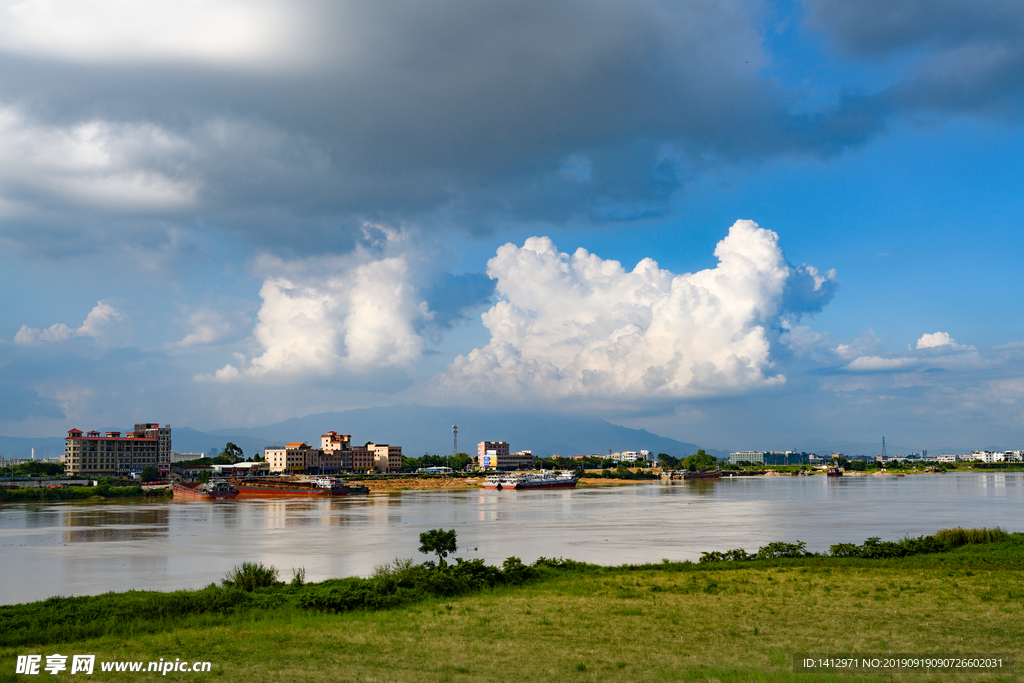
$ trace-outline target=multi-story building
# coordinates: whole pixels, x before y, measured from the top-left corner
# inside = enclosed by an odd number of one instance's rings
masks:
[[[489,442],[485,441],[478,443],[478,467],[481,469],[497,469],[499,460],[503,455],[506,459],[509,454],[509,446],[507,442]]]
[[[170,462],[172,465],[179,462],[190,461],[199,459],[205,457],[205,453],[181,453],[172,451],[170,454]]]
[[[369,443],[366,448],[373,454],[373,459],[374,467],[378,472],[385,473],[399,472],[401,469],[401,459],[402,461],[401,447],[397,446],[391,446],[387,444],[377,444]]]
[[[654,460],[651,456],[651,452],[647,450],[643,450],[639,451],[624,451],[619,454],[621,460],[625,462],[648,461]]]
[[[764,465],[764,452],[755,452],[749,451],[747,452],[739,452],[731,453],[729,459],[730,464],[736,464],[742,462],[759,463]]]
[[[305,472],[310,470],[318,472],[321,466],[321,450],[313,449],[307,444],[303,442],[288,443],[284,448],[265,448],[265,459],[269,467],[270,472],[291,474]]]
[[[77,429],[69,430],[65,442],[65,450],[61,460],[67,474],[77,476],[126,476],[140,472],[147,466],[160,467],[161,432],[165,432],[166,456],[167,468],[170,460],[170,427],[160,428],[156,425],[139,424],[135,431],[125,434],[115,431],[101,433],[97,431],[83,432]]]
[[[166,425],[162,427],[158,424],[154,423],[136,423],[134,427],[134,433],[149,438],[153,438],[157,439],[157,467],[164,469],[169,468],[171,461],[172,444],[171,441],[171,425]]]
[[[344,435],[331,431],[321,436],[321,472],[326,473],[336,473],[353,470],[351,439],[351,435]]]
[[[366,473],[375,470],[375,453],[369,450],[368,446],[354,446],[352,449],[352,471],[359,473]]]
[[[479,442],[478,447],[478,467],[483,470],[510,471],[533,469],[535,462],[532,451],[527,450],[511,453],[507,442]]]

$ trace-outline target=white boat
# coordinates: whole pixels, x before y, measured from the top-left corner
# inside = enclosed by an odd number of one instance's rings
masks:
[[[578,478],[574,472],[545,471],[540,473],[529,472],[525,473],[499,474],[489,475],[484,484],[484,488],[502,490],[549,489],[574,488],[578,482]]]

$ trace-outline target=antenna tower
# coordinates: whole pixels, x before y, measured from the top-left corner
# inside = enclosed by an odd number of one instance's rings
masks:
[[[457,457],[458,453],[457,445],[458,427],[457,425],[453,425],[452,429],[453,431],[453,458]]]
[[[885,438],[883,435],[882,444],[882,453],[883,457],[887,457],[886,447],[885,442]]]

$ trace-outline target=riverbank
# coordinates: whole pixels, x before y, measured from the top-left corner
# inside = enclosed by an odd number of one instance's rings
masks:
[[[223,588],[181,593],[168,606],[144,592],[35,603],[40,609],[61,609],[64,619],[47,619],[49,637],[33,642],[0,646],[0,657],[6,678],[18,655],[29,653],[95,654],[98,661],[211,661],[213,676],[224,674],[256,683],[286,679],[294,681],[592,681],[716,680],[721,682],[851,680],[841,676],[793,673],[794,656],[884,653],[944,655],[1011,654],[1020,662],[1024,652],[1018,634],[1024,596],[1021,586],[1024,539],[1018,533],[1006,542],[961,547],[951,552],[888,560],[843,559],[818,557],[704,564],[682,563],[614,567],[578,566],[552,568],[525,585],[504,585],[460,597],[429,598],[383,610],[336,612],[301,609],[296,601],[274,601],[272,592],[254,594],[261,605],[232,611]],[[1012,675],[903,672],[894,674],[857,676],[855,680],[930,680],[1011,681]],[[61,637],[59,626],[87,623],[81,604],[108,599],[105,608],[89,617],[101,626],[97,637]],[[181,614],[191,595],[212,603],[203,614]],[[0,607],[6,638],[15,632],[9,620],[24,606]],[[104,673],[97,668],[91,680],[123,680],[124,674]],[[118,599],[131,605],[131,617],[117,620]],[[277,593],[314,593],[314,587],[283,587]],[[194,674],[170,673],[169,680],[196,678]]]
[[[372,491],[402,491],[480,488],[484,482],[484,477],[445,477],[436,475],[428,477],[410,477],[379,479],[361,479],[357,483],[366,486]]]
[[[61,500],[115,499],[139,497],[171,497],[172,493],[169,487],[159,487],[145,488],[139,485],[124,487],[114,487],[102,484],[94,487],[70,486],[63,488],[0,488],[0,502],[52,501]]]

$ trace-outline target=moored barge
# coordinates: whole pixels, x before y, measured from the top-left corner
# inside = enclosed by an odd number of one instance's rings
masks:
[[[299,479],[263,477],[259,478],[240,478],[232,481],[241,496],[341,496],[359,493],[368,493],[370,489],[361,485],[349,484],[330,477],[317,477],[313,479]]]
[[[719,479],[722,475],[721,470],[692,471],[684,470],[682,473],[683,480]]]
[[[216,482],[201,483],[195,482],[175,482],[172,487],[174,497],[187,497],[203,499],[228,499],[237,497],[240,493],[230,482],[218,481]]]

